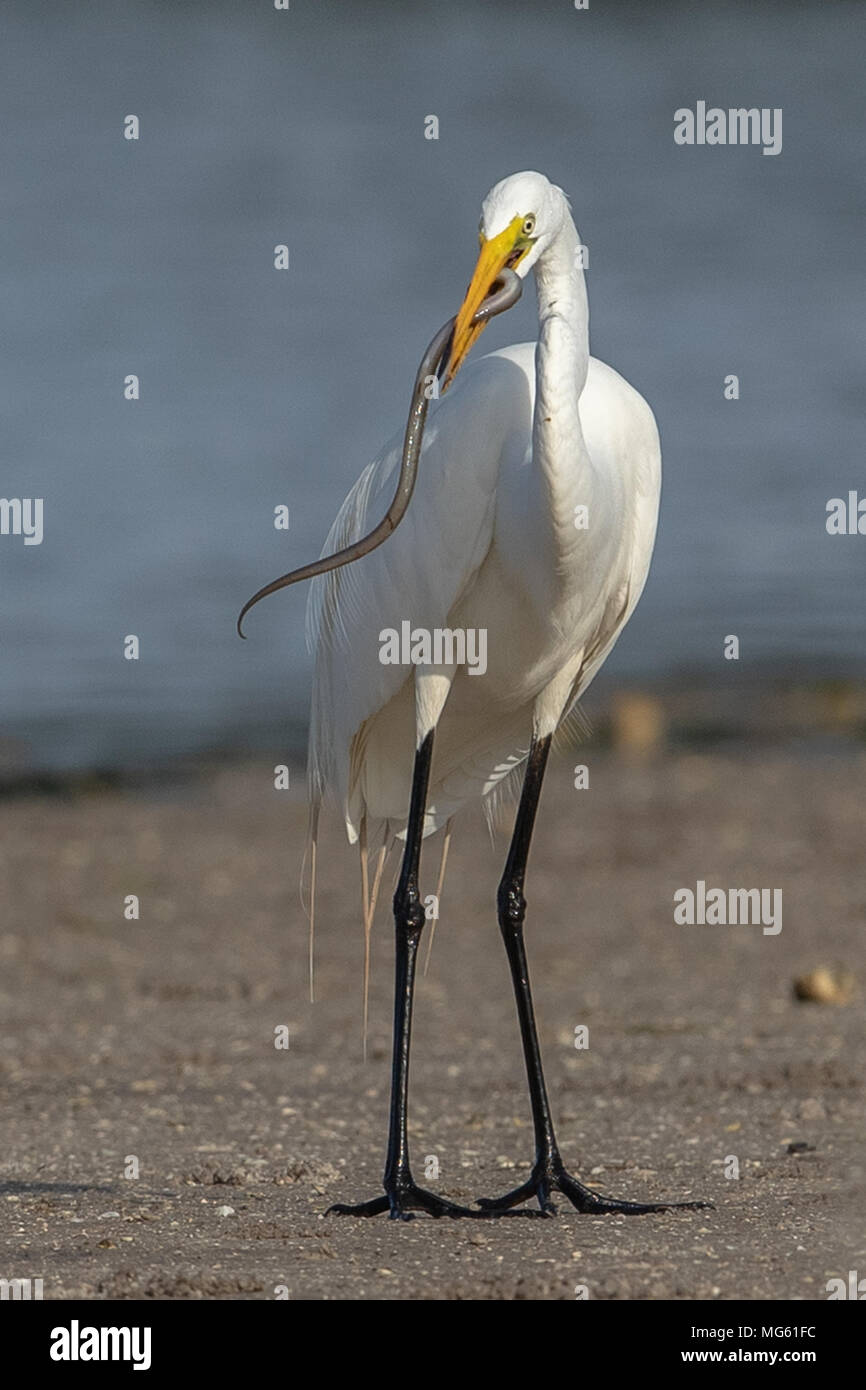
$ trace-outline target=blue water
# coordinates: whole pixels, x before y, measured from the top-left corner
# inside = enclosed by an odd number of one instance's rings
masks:
[[[253,613],[246,645],[234,636],[235,611],[259,584],[316,555],[334,510],[360,469],[404,418],[417,358],[435,328],[454,312],[474,261],[479,202],[495,179],[535,166],[566,188],[588,248],[593,351],[631,379],[655,407],[664,442],[665,484],[658,547],[645,599],[607,668],[614,679],[731,678],[720,652],[725,634],[740,635],[740,669],[829,674],[866,671],[865,538],[826,535],[826,500],[866,486],[863,444],[863,6],[851,4],[676,5],[455,3],[426,6],[292,2],[288,14],[261,4],[149,4],[6,4],[1,68],[2,497],[44,497],[45,540],[37,547],[0,535],[0,766],[127,766],[193,750],[301,734],[309,682],[299,590],[278,595]],[[784,151],[675,146],[673,111],[698,102],[783,108]],[[486,347],[533,336],[532,294],[485,335]],[[273,246],[290,245],[290,271],[273,270]],[[141,400],[122,399],[126,374],[141,376]],[[723,400],[723,377],[739,374],[741,400]],[[274,531],[273,507],[290,506],[291,530]],[[124,635],[140,638],[140,661],[123,660]],[[137,143],[121,135],[128,112],[142,121]],[[423,139],[425,115],[439,116],[440,140]]]

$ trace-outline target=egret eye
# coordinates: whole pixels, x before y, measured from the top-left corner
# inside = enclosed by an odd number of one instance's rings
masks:
[[[534,234],[536,223],[536,218],[534,214],[529,214],[524,220],[522,228],[522,232],[524,236],[531,236]]]

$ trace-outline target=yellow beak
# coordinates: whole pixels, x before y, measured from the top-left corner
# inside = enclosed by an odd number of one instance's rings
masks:
[[[488,241],[482,238],[480,254],[467,292],[456,319],[452,342],[442,389],[446,390],[456,375],[474,343],[483,331],[485,323],[473,324],[474,315],[490,292],[496,279],[507,263],[513,268],[528,250],[531,243],[520,246],[522,228],[524,219],[518,214],[502,232]]]

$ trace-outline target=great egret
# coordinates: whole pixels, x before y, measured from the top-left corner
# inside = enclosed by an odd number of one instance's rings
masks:
[[[415,1209],[452,1217],[498,1215],[535,1195],[541,1215],[555,1212],[550,1194],[557,1189],[581,1212],[641,1214],[706,1203],[622,1201],[597,1194],[568,1174],[558,1151],[543,1073],[524,947],[524,880],[536,809],[552,737],[606,658],[642,593],[654,544],[660,488],[660,445],[653,414],[644,400],[616,371],[589,356],[588,313],[580,243],[565,194],[538,172],[522,172],[497,183],[482,204],[479,260],[458,316],[433,341],[420,369],[410,426],[362,473],[336,517],[320,560],[265,587],[243,609],[285,584],[316,575],[308,607],[308,636],[316,655],[309,751],[314,863],[318,808],[326,793],[337,797],[350,841],[361,846],[364,923],[367,940],[385,849],[395,835],[406,840],[394,903],[396,934],[395,1021],[389,1140],[382,1196],[335,1212],[409,1219]],[[530,1179],[503,1197],[478,1201],[479,1210],[461,1207],[417,1186],[411,1173],[407,1137],[408,1072],[415,967],[425,916],[418,885],[422,838],[445,826],[465,804],[481,798],[488,809],[521,764],[526,763],[513,836],[498,893],[498,920],[511,969],[530,1091],[536,1150]],[[530,269],[536,277],[539,341],[504,348],[469,366],[448,391],[487,318],[512,303]],[[460,635],[486,633],[486,670],[461,664]],[[408,665],[383,660],[383,641],[392,632],[409,638]],[[429,383],[438,365],[444,383],[423,435]],[[368,536],[369,523],[381,510],[403,460],[392,510]],[[367,857],[378,850],[372,890]]]

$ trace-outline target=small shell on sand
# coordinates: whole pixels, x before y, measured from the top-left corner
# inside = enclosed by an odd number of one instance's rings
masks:
[[[798,1000],[826,1004],[845,1005],[853,998],[855,981],[850,971],[841,967],[831,968],[824,965],[794,979],[793,985],[794,995]]]

